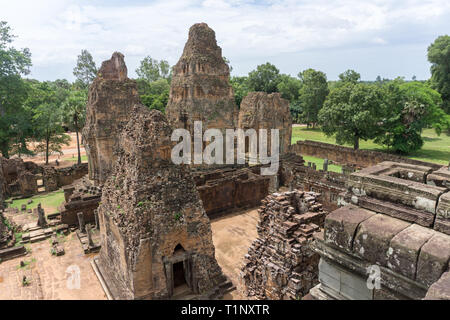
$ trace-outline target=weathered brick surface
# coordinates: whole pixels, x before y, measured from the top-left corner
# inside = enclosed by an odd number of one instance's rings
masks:
[[[309,245],[313,240],[313,233],[319,231],[324,222],[325,214],[320,203],[317,202],[317,195],[309,192],[295,191],[290,192],[275,193],[264,199],[259,210],[260,220],[258,227],[258,237],[253,243],[245,257],[244,265],[241,275],[247,296],[262,299],[297,299],[307,294],[309,290],[318,282],[318,269],[319,256],[309,249]]]
[[[274,93],[268,94],[264,92],[249,92],[243,99],[240,106],[238,127],[244,129],[254,129],[258,135],[259,129],[267,129],[267,149],[270,153],[271,147],[271,129],[278,129],[279,135],[279,153],[284,154],[288,152],[291,144],[292,128],[292,117],[289,108],[289,101],[283,99],[279,93]]]
[[[103,184],[109,175],[116,160],[114,149],[117,145],[120,129],[128,122],[131,108],[140,101],[137,89],[137,85],[135,81],[127,78],[126,67],[121,53],[116,52],[112,56],[110,60],[104,62],[97,76],[94,80],[89,89],[88,102],[86,108],[86,122],[82,132],[83,139],[89,163],[89,178],[95,180],[97,184]]]
[[[299,140],[292,147],[292,151],[298,154],[330,159],[336,163],[344,165],[352,165],[363,168],[372,166],[384,161],[390,161],[406,163],[415,165],[428,166],[438,169],[441,166],[435,164],[407,158],[388,153],[366,150],[355,150],[352,148],[314,141],[306,140]]]
[[[117,162],[112,173],[103,187],[101,204],[98,209],[101,234],[101,249],[98,262],[103,275],[117,299],[153,299],[170,298],[172,293],[172,259],[182,256],[185,262],[185,275],[188,286],[194,293],[203,294],[214,293],[226,279],[215,259],[210,223],[204,210],[189,168],[173,164],[170,160],[170,151],[173,144],[170,140],[171,129],[163,114],[155,110],[149,111],[145,106],[136,105],[130,113],[130,120],[121,132],[117,154]]]
[[[221,48],[217,45],[215,33],[206,23],[193,24],[189,31],[189,36],[184,48],[182,56],[173,68],[173,74],[166,114],[169,121],[173,128],[186,128],[193,136],[193,129],[194,121],[202,121],[203,129],[212,128],[220,129],[235,128],[237,123],[238,109],[234,99],[233,90],[229,82],[229,67],[223,60]]]

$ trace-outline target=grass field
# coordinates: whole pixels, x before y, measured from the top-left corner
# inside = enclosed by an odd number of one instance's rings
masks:
[[[17,200],[13,200],[12,204],[9,204],[9,207],[18,208],[20,211],[23,203],[27,206],[27,209],[33,209],[37,207],[38,203],[40,203],[44,209],[46,214],[58,212],[58,208],[64,200],[64,192],[61,190],[42,195],[37,195],[30,198],[21,199]],[[33,201],[31,204],[27,205],[28,199],[32,199]]]
[[[65,158],[62,160],[77,162],[78,160],[78,156],[73,157]],[[81,160],[83,163],[88,161],[88,159],[86,155],[82,155],[81,158]]]
[[[309,161],[316,164],[316,169],[319,170],[323,170],[323,165],[324,159],[308,156],[302,156],[305,162],[305,167]],[[342,173],[342,167],[337,165],[331,164],[329,164],[328,167],[328,171],[339,172],[337,173]]]
[[[423,148],[405,157],[413,159],[447,165],[450,160],[450,137],[444,133],[438,136],[433,129],[425,129],[422,135],[424,142]],[[335,144],[335,140],[334,137],[326,137],[318,127],[314,129],[303,127],[293,127],[292,138],[292,144],[299,140],[309,140]],[[377,144],[370,140],[368,141],[360,140],[360,148],[363,149],[373,150],[385,152],[390,152],[387,148]],[[352,147],[352,145],[346,145],[344,146]]]

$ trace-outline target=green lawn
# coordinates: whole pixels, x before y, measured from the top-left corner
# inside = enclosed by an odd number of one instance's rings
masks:
[[[443,133],[439,136],[435,133],[434,129],[425,129],[422,134],[424,142],[423,148],[407,156],[409,158],[424,161],[447,165],[450,159],[450,137]],[[326,137],[319,128],[312,129],[308,129],[305,127],[293,127],[292,138],[292,144],[299,140],[309,140],[335,144],[335,140],[334,137]],[[368,141],[360,140],[360,148],[363,149],[373,150],[385,152],[389,152],[388,149],[380,145],[376,144],[371,140]],[[352,145],[346,145],[344,146],[352,147]]]
[[[27,206],[27,209],[33,209],[37,207],[38,203],[41,203],[42,207],[45,208],[45,213],[48,214],[58,212],[57,208],[61,205],[64,200],[64,192],[61,190],[53,192],[43,195],[37,195],[30,198],[21,199],[17,200],[13,200],[12,204],[9,204],[9,207],[18,208],[20,211],[23,203]],[[29,199],[31,199],[34,201],[30,205],[26,205]]]
[[[62,160],[77,162],[78,160],[78,156],[73,157],[65,158]],[[88,161],[88,159],[86,155],[82,155],[81,158],[81,160],[83,163]]]
[[[324,159],[314,157],[310,156],[302,156],[305,162],[305,166],[307,166],[307,162],[311,162],[316,164],[316,169],[319,170],[323,170],[323,165]],[[342,173],[342,167],[334,164],[329,164],[328,167],[328,171],[339,172],[337,173]]]

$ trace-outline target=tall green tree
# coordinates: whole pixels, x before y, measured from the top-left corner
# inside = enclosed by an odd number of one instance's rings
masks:
[[[26,144],[27,139],[31,136],[31,132],[29,122],[30,115],[24,106],[29,90],[29,84],[20,77],[29,74],[31,65],[31,54],[28,48],[18,50],[11,45],[15,37],[11,32],[11,27],[4,21],[0,21],[0,151],[4,157],[8,157],[13,154],[30,153]]]
[[[313,128],[318,121],[318,114],[323,105],[326,98],[329,92],[326,75],[323,72],[312,69],[307,69],[297,75],[301,81],[301,87],[299,91],[299,98],[302,108],[302,114],[301,116],[302,122],[307,123],[308,127],[311,123]]]
[[[338,75],[340,82],[345,83],[349,82],[350,83],[354,83],[354,84],[360,81],[361,77],[359,73],[351,69],[350,69]]]
[[[170,87],[170,85],[167,79],[162,78],[160,79],[149,83],[145,80],[142,81],[147,84],[145,88],[141,87],[142,93],[140,96],[142,103],[150,109],[155,109],[160,111],[164,113],[166,106],[168,102]]]
[[[289,100],[290,103],[292,103],[297,100],[298,100],[299,96],[299,91],[302,85],[301,81],[298,79],[289,75],[283,74],[280,77],[280,81],[277,86],[277,91],[281,94],[282,98]]]
[[[159,61],[148,56],[141,61],[139,66],[136,70],[137,75],[140,79],[144,79],[150,82],[156,81],[160,79],[169,79],[170,75],[170,67],[169,63],[165,60],[161,60]]]
[[[278,92],[277,86],[281,81],[281,76],[276,66],[267,62],[268,63],[257,66],[256,70],[252,71],[248,74],[248,86],[251,91],[260,91],[269,93]]]
[[[33,85],[32,92],[27,102],[28,107],[32,110],[33,116],[33,136],[37,144],[34,151],[45,154],[45,163],[49,164],[49,156],[54,153],[62,154],[62,145],[69,145],[70,137],[64,133],[63,125],[63,110],[58,100],[57,94],[51,82],[41,82]]]
[[[434,127],[438,135],[448,126],[448,119],[445,113],[440,107],[442,101],[438,92],[430,88],[427,84],[419,82],[406,82],[399,78],[395,80],[385,84],[383,88],[384,92],[383,94],[387,107],[385,117],[380,123],[382,133],[376,137],[375,142],[385,145],[397,153],[406,154],[410,153],[419,149],[423,146],[423,139],[421,136],[423,129],[429,127]]]
[[[87,89],[96,76],[98,71],[95,63],[92,56],[88,50],[83,49],[80,54],[77,58],[77,63],[73,70],[73,73],[76,78],[76,83],[80,88]]]
[[[432,62],[431,71],[432,76],[431,81],[433,86],[441,95],[443,102],[443,109],[450,115],[450,35],[444,35],[437,38],[428,48],[428,59],[431,64]]]
[[[80,142],[79,135],[80,129],[84,126],[86,109],[87,97],[85,90],[72,90],[67,97],[62,105],[64,118],[65,123],[69,124],[69,127],[74,130],[76,134],[77,146],[78,158],[77,163],[81,165],[81,159]]]
[[[235,101],[239,109],[241,103],[243,99],[248,93],[250,90],[248,86],[248,77],[244,76],[233,76],[230,78],[230,82],[232,86],[234,93],[235,97]]]
[[[323,132],[328,136],[335,135],[337,144],[342,144],[346,143],[353,144],[354,150],[359,149],[359,143],[361,139],[366,140],[375,138],[380,131],[379,124],[385,112],[386,107],[384,103],[383,93],[379,86],[360,83],[355,83],[347,81],[342,81],[345,82],[332,89],[327,97],[323,106],[318,115],[319,122],[322,126]]]

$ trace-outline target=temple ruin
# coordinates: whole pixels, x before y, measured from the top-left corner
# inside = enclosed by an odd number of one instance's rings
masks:
[[[88,298],[130,299],[219,299],[229,292],[239,291],[238,298],[261,299],[373,300],[382,299],[450,299],[450,167],[405,158],[387,153],[353,149],[310,141],[299,141],[291,146],[292,120],[288,102],[277,93],[250,92],[242,101],[240,108],[235,104],[229,69],[224,61],[213,30],[204,23],[192,25],[181,57],[174,67],[166,115],[141,105],[135,80],[129,79],[123,55],[117,51],[101,67],[89,90],[86,119],[82,135],[89,163],[65,168],[38,165],[19,159],[0,159],[0,259],[9,263],[0,272],[16,270],[18,279],[36,279],[31,296],[61,298],[53,295],[53,286],[39,282],[64,277],[23,271],[24,261],[14,260],[31,254],[24,245],[37,245],[40,256],[39,267],[51,261],[50,271],[76,262],[84,266],[83,273],[90,281],[87,289],[78,291],[88,295],[95,286],[94,294]],[[175,165],[171,160],[171,134],[175,128],[184,128],[193,133],[194,121],[203,121],[203,129],[279,129],[280,159],[278,172],[270,176],[261,175],[262,163],[251,163],[247,144],[245,164]],[[56,213],[47,214],[39,202],[33,210],[25,204],[18,208],[7,207],[14,199],[27,197],[63,188],[64,200]],[[233,224],[225,229],[227,237],[217,243],[215,224],[219,225],[229,217]],[[303,160],[303,154],[324,159],[323,168]],[[328,164],[342,165],[342,172],[328,171]],[[49,259],[66,259],[58,265]],[[47,287],[52,288],[49,296],[43,294]]]
[[[235,102],[233,90],[229,81],[230,73],[229,68],[223,59],[221,47],[217,46],[215,32],[205,23],[193,24],[189,31],[189,36],[184,48],[182,56],[173,68],[173,73],[168,104],[166,108],[166,115],[173,128],[183,128],[189,130],[193,135],[194,121],[202,121],[204,130],[209,128],[224,129],[237,127],[238,109]]]
[[[260,129],[267,129],[267,149],[270,154],[271,147],[271,129],[279,129],[279,152],[281,155],[289,152],[291,143],[292,131],[292,118],[289,107],[289,102],[285,99],[283,99],[279,93],[274,93],[268,94],[264,92],[251,92],[243,98],[240,106],[238,128],[245,129],[254,129],[258,134]]]
[[[94,80],[89,89],[88,103],[86,107],[86,122],[82,134],[84,143],[88,157],[89,169],[89,179],[94,180],[97,185],[101,185],[105,182],[109,175],[115,162],[116,157],[113,151],[117,143],[121,128],[129,121],[129,111],[135,104],[140,103],[136,82],[127,77],[127,69],[123,59],[124,57],[121,53],[115,52],[109,60],[103,62],[97,76]]]
[[[227,286],[227,281],[215,259],[209,220],[204,210],[188,167],[172,164],[170,158],[171,144],[170,137],[171,129],[163,115],[158,111],[149,111],[145,106],[137,105],[128,111],[132,116],[119,137],[118,160],[110,177],[106,182],[103,191],[102,202],[98,210],[100,224],[102,248],[96,264],[112,296],[116,299],[160,299],[169,298],[181,294],[192,294],[207,297],[216,297],[221,295],[221,289]]]
[[[322,205],[317,202],[317,194],[310,192],[303,192],[296,190],[282,193],[275,193],[265,198],[259,210],[258,237],[252,244],[244,260],[244,265],[242,269],[242,278],[245,284],[247,296],[262,299],[281,300],[298,299],[306,295],[312,287],[318,283],[318,267],[319,255],[313,252],[309,247],[313,239],[313,233],[319,231],[323,226],[326,213],[322,209]]]
[[[351,174],[347,182],[347,192],[342,194],[340,201],[342,207],[332,212],[326,217],[324,231],[315,235],[315,240],[312,247],[321,257],[319,265],[319,284],[311,290],[310,295],[317,299],[421,299],[425,298],[444,299],[449,297],[450,284],[447,274],[450,256],[450,238],[448,226],[449,205],[448,200],[449,189],[426,183],[428,175],[434,174],[433,168],[394,162],[383,162]],[[367,285],[369,280],[373,285]],[[443,171],[438,170],[436,175]]]

